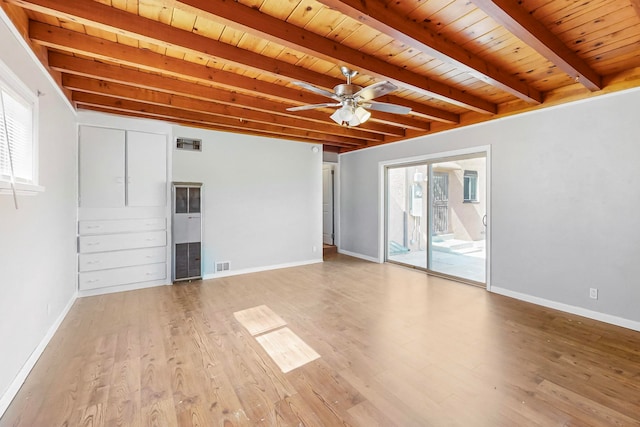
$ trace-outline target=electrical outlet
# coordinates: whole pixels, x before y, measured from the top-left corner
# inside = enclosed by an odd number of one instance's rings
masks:
[[[590,288],[589,293],[589,297],[592,299],[598,299],[598,289],[596,288]]]

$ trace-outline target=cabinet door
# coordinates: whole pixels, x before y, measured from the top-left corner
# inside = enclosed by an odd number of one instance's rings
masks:
[[[80,207],[87,208],[105,208],[124,207],[125,203],[125,132],[121,130],[83,126],[80,128],[79,149]]]
[[[127,131],[127,179],[128,183],[127,206],[137,207],[166,206],[167,177],[166,168],[166,135],[153,134],[141,132]]]

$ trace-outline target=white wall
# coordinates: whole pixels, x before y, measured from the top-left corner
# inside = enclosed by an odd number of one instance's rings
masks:
[[[38,89],[45,94],[39,98],[39,183],[47,190],[35,196],[18,196],[19,210],[14,210],[12,195],[0,195],[0,416],[21,382],[18,377],[24,374],[21,370],[32,354],[64,314],[75,297],[76,287],[76,209],[77,191],[76,174],[77,150],[75,117],[68,104],[64,102],[43,71],[9,29],[6,16],[0,9],[0,59],[35,93]]]
[[[341,249],[370,258],[378,258],[379,181],[379,162],[491,144],[491,282],[493,290],[524,299],[581,313],[637,329],[640,325],[640,287],[638,279],[640,275],[640,229],[638,219],[640,207],[640,188],[638,184],[640,150],[638,110],[640,91],[636,89],[490,122],[457,130],[341,155]],[[589,299],[589,287],[599,288],[599,300]]]
[[[215,262],[231,261],[230,274],[322,261],[322,150],[315,152],[312,147],[321,147],[311,144],[204,130],[175,126],[174,137],[186,137],[202,139],[202,152],[173,151],[173,182],[202,182],[204,186],[203,203],[203,276],[216,278]]]

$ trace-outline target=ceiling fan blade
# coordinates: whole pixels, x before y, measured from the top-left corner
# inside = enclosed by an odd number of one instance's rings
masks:
[[[315,104],[300,106],[287,108],[286,110],[289,111],[299,111],[313,109],[327,107],[337,107],[343,105],[340,103],[325,103],[321,104]]]
[[[411,108],[403,106],[392,104],[380,102],[370,101],[366,101],[368,102],[361,103],[361,106],[368,109],[385,112],[397,114],[408,114],[411,110]]]
[[[296,81],[292,83],[312,92],[334,99],[338,99],[335,93],[315,86],[308,83],[297,81]]]
[[[363,100],[370,100],[389,93],[394,91],[399,88],[392,83],[387,81],[379,82],[366,87],[357,92],[353,97],[359,97]]]

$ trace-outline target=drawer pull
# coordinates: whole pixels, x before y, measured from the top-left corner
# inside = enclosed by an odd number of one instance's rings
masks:
[[[147,277],[148,276],[151,276],[155,274],[154,272],[146,272]]]
[[[100,242],[90,242],[86,245],[91,246],[95,246],[100,245]]]
[[[93,261],[88,261],[87,264],[90,265],[99,264],[100,262],[99,260],[95,260]]]
[[[99,279],[90,279],[92,280],[88,280],[87,283],[93,283],[98,282],[101,280]]]
[[[153,241],[157,239],[154,238],[147,238],[146,241]]]
[[[97,229],[102,227],[99,225],[95,225],[93,226],[88,226],[85,228],[90,229]]]
[[[146,255],[145,258],[150,259],[155,257],[152,255]]]

